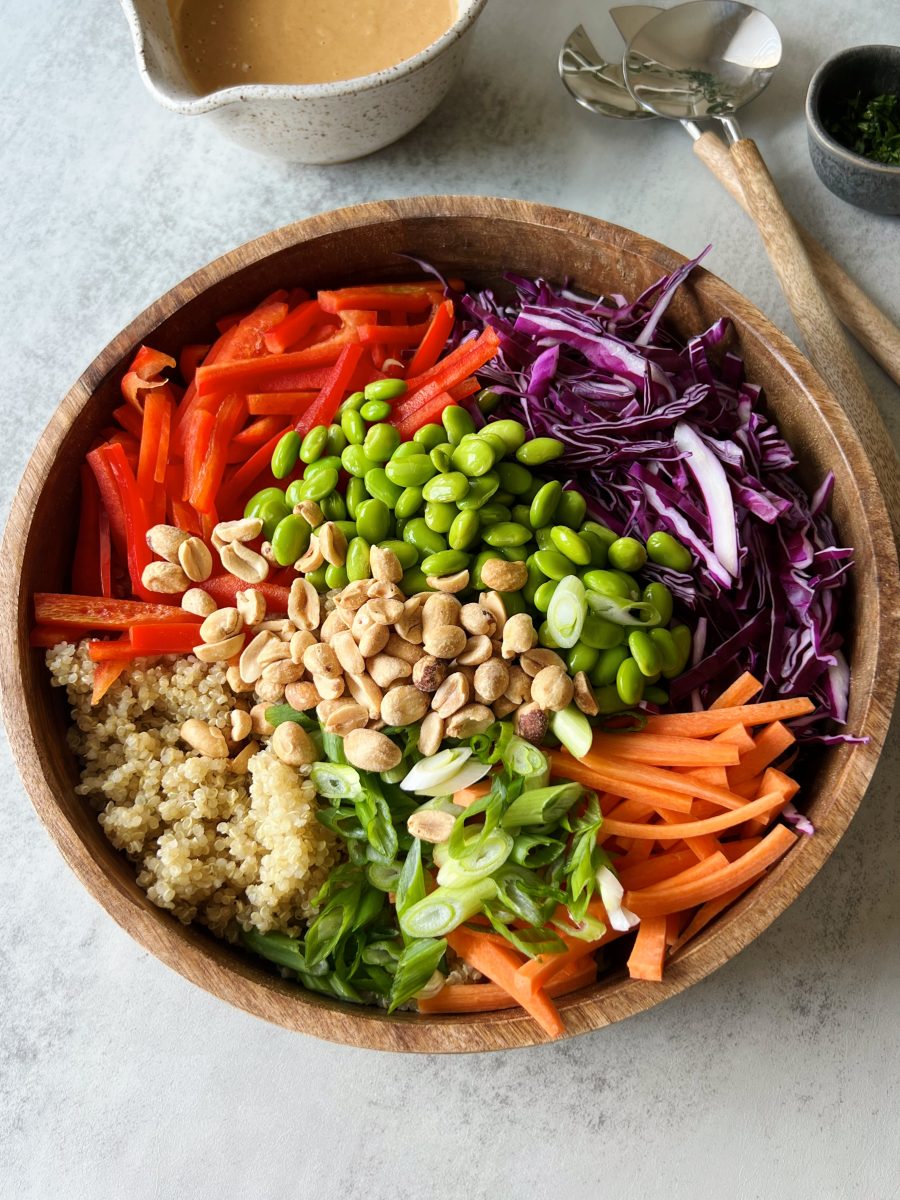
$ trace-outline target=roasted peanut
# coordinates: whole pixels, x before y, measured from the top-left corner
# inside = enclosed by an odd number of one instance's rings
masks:
[[[292,621],[285,617],[279,617],[277,618],[270,618],[259,622],[255,627],[257,632],[262,631],[268,631],[273,633],[282,639],[289,639],[295,628]]]
[[[423,615],[424,607],[427,597],[425,593],[420,593],[406,600],[402,616],[396,621],[395,626],[397,634],[406,641],[419,645],[423,639]]]
[[[199,633],[201,641],[208,643],[216,642],[241,632],[243,628],[243,618],[236,608],[226,607],[218,609],[206,618],[200,626]]]
[[[157,524],[148,529],[146,535],[147,545],[156,556],[174,564],[178,562],[178,552],[181,545],[189,539],[190,535],[177,527],[165,524]]]
[[[292,721],[285,721],[278,725],[273,733],[269,743],[272,750],[281,761],[290,766],[309,765],[317,760],[317,752],[315,746],[306,731]]]
[[[504,718],[519,707],[516,703],[510,700],[505,695],[498,698],[492,705],[495,717],[499,720]]]
[[[469,586],[470,573],[466,569],[449,575],[439,576],[430,575],[426,577],[426,582],[429,587],[440,593],[453,594],[463,591]]]
[[[509,668],[509,684],[504,695],[516,704],[526,703],[531,697],[531,680],[520,667],[514,665]]]
[[[393,582],[377,580],[374,579],[369,581],[367,589],[368,599],[395,599],[405,603],[405,597],[399,587]]]
[[[460,672],[455,672],[447,677],[434,693],[431,706],[434,711],[442,718],[447,718],[460,709],[468,702],[471,692],[471,686],[465,675]]]
[[[455,823],[455,816],[451,813],[433,809],[424,809],[411,814],[407,821],[407,829],[411,836],[432,844],[443,842],[449,839]]]
[[[432,755],[439,750],[444,734],[444,719],[437,713],[433,711],[424,716],[419,733],[418,748],[421,753],[426,756]]]
[[[597,715],[599,708],[592,688],[585,672],[581,671],[574,676],[573,683],[575,703],[580,710],[588,716]]]
[[[398,680],[409,678],[412,672],[412,668],[410,664],[401,659],[381,652],[365,662],[369,673],[378,686],[385,690]]]
[[[500,592],[516,592],[524,586],[528,578],[528,570],[524,562],[510,561],[498,557],[494,559],[487,560],[483,565],[481,571],[481,578],[487,587]]]
[[[255,626],[259,624],[265,619],[266,611],[266,603],[265,598],[261,592],[251,588],[236,593],[236,607],[241,614],[247,626]]]
[[[222,564],[228,572],[245,582],[253,584],[263,582],[269,574],[269,563],[260,555],[241,542],[237,540],[225,543],[220,553]]]
[[[316,639],[314,634],[307,630],[297,630],[290,638],[289,646],[290,656],[293,662],[298,663],[302,663],[303,659],[303,655],[308,648],[316,643]]]
[[[499,658],[493,657],[478,666],[475,673],[474,684],[476,695],[486,704],[492,704],[505,693],[509,685],[509,670],[505,662]]]
[[[313,533],[306,551],[294,564],[296,570],[305,574],[319,569],[324,563],[325,559],[319,544],[318,536]]]
[[[228,746],[224,735],[221,730],[200,720],[192,718],[182,724],[180,731],[181,738],[190,746],[206,757],[223,759],[228,757]]]
[[[292,582],[289,594],[288,605],[288,615],[290,619],[298,629],[313,630],[318,627],[320,620],[320,601],[318,593],[314,587],[305,578],[297,578]]]
[[[303,666],[292,662],[288,659],[271,663],[265,666],[262,673],[261,681],[272,686],[279,686],[282,692],[287,685],[299,682],[304,672]]]
[[[367,659],[377,654],[387,646],[390,636],[389,626],[372,624],[363,629],[359,639],[359,652],[363,658]]]
[[[262,631],[255,636],[244,649],[240,657],[239,666],[241,678],[248,683],[254,683],[260,678],[265,663],[260,661],[260,655],[263,649],[274,640],[274,635],[268,631]]]
[[[543,669],[551,666],[560,668],[565,671],[566,667],[562,658],[553,650],[540,647],[534,647],[520,656],[518,664],[530,677],[534,678]]]
[[[216,611],[216,603],[208,593],[199,588],[189,588],[181,598],[181,607],[186,611],[205,618]]]
[[[362,674],[366,669],[366,662],[358,647],[351,631],[345,628],[333,635],[331,644],[340,665],[344,671],[354,674]]]
[[[252,541],[262,532],[263,524],[262,519],[255,518],[245,518],[218,523],[214,528],[214,534],[223,543]]]
[[[368,601],[362,607],[358,609],[354,615],[351,628],[354,638],[359,642],[364,631],[375,624],[372,614],[368,610]]]
[[[265,540],[260,544],[259,552],[264,559],[268,562],[270,566],[274,567],[279,565],[275,556],[274,550],[270,541]]]
[[[460,622],[463,628],[471,635],[485,635],[491,638],[496,630],[496,619],[478,603],[468,603],[463,605],[460,614]]]
[[[494,620],[495,626],[494,635],[501,636],[507,617],[506,609],[502,596],[496,591],[479,593],[479,604]]]
[[[491,709],[484,705],[477,703],[471,703],[460,709],[447,719],[445,730],[447,736],[453,738],[465,738],[484,731],[494,722],[494,715]]]
[[[413,642],[409,642],[395,633],[391,633],[384,647],[385,652],[399,658],[413,665],[426,654],[422,645]]]
[[[349,627],[344,615],[339,608],[334,608],[327,615],[321,625],[319,632],[319,638],[323,641],[331,641],[339,633],[343,631],[349,632]]]
[[[201,538],[195,536],[187,538],[178,548],[178,561],[185,574],[191,581],[198,582],[206,581],[212,573],[213,563],[211,552]]]
[[[526,613],[518,613],[508,619],[503,627],[502,644],[502,657],[510,661],[517,655],[525,652],[533,647],[537,640],[537,635],[530,615]]]
[[[362,611],[367,612],[372,622],[377,624],[392,625],[404,614],[404,604],[399,599],[375,598],[367,601]]]
[[[297,711],[304,712],[316,706],[319,701],[320,697],[314,684],[308,681],[290,683],[285,686],[284,695],[286,702]]]
[[[237,743],[242,741],[249,735],[252,730],[252,720],[249,713],[245,710],[236,708],[231,711],[230,716],[230,735],[232,742]]]
[[[402,757],[401,749],[385,735],[377,731],[368,729],[354,729],[345,737],[343,746],[345,755],[349,763],[361,769],[380,773],[389,770],[398,765]]]
[[[540,744],[546,735],[549,727],[549,715],[537,702],[531,702],[523,705],[517,710],[514,725],[515,731],[518,736],[536,745]]]
[[[490,638],[485,635],[473,635],[468,638],[464,650],[457,657],[457,663],[462,666],[477,666],[486,662],[492,657],[493,647]]]
[[[301,502],[293,508],[294,514],[302,517],[310,527],[314,529],[320,526],[324,520],[324,515],[318,503],[306,500]]]
[[[411,685],[401,685],[386,692],[382,700],[381,709],[381,717],[389,726],[406,726],[420,720],[429,709],[429,697]]]
[[[233,665],[228,667],[226,674],[226,682],[232,691],[237,694],[245,694],[254,691],[254,684],[245,680],[241,677],[239,667]]]
[[[438,625],[427,628],[423,643],[426,653],[445,659],[453,659],[463,651],[467,642],[466,632],[458,625]]]
[[[259,736],[270,736],[274,731],[274,726],[266,719],[266,714],[269,704],[265,703],[258,703],[251,708],[250,713],[252,724],[253,732]]]
[[[352,697],[367,710],[371,719],[379,719],[382,696],[382,691],[368,673],[358,675],[347,675],[346,680],[346,686]]]
[[[192,651],[197,658],[206,663],[225,662],[240,653],[244,645],[244,635],[242,633],[210,643],[201,643],[195,646]]]
[[[181,593],[188,589],[190,582],[180,566],[172,563],[154,561],[145,566],[142,572],[141,581],[144,587],[148,590],[156,593],[171,594]]]
[[[328,643],[318,643],[307,648],[303,656],[303,665],[312,675],[334,678],[341,676],[341,666],[333,648]]]
[[[290,644],[276,637],[263,647],[259,655],[259,661],[263,669],[271,664],[291,660]]]
[[[343,695],[345,690],[345,681],[342,675],[335,676],[313,675],[312,681],[320,696],[325,699],[335,699]]]
[[[341,590],[338,600],[341,607],[354,611],[358,610],[368,600],[368,580],[364,579],[350,582]]]
[[[555,712],[560,711],[573,701],[574,686],[565,669],[557,666],[549,666],[542,669],[532,680],[531,689],[532,700],[542,708]]]
[[[346,560],[347,548],[348,544],[345,535],[333,522],[327,522],[320,527],[317,532],[320,550],[325,561],[336,566],[342,566]]]
[[[454,596],[438,592],[427,595],[422,608],[422,621],[423,633],[427,636],[428,632],[441,627],[458,625],[462,606]]]
[[[394,551],[384,549],[379,546],[372,546],[370,553],[370,568],[374,579],[381,582],[396,583],[402,578],[403,569]]]
[[[231,772],[238,774],[244,774],[248,771],[250,759],[258,752],[259,748],[258,742],[250,741],[243,747],[239,753],[232,758],[228,760],[228,767]]]
[[[330,711],[323,723],[325,730],[330,733],[334,733],[344,737],[353,730],[365,727],[368,720],[368,713],[365,707],[350,699],[333,701],[334,706]]]
[[[425,655],[412,666],[412,683],[424,693],[434,693],[446,678],[448,669],[447,662],[430,655]]]

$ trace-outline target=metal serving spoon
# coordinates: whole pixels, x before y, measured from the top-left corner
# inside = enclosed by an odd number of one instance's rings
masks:
[[[821,285],[832,298],[840,320],[889,376],[900,385],[900,330],[875,304],[821,244],[807,230],[797,227]],[[621,64],[605,62],[582,26],[578,26],[565,41],[559,55],[559,72],[564,85],[576,101],[591,112],[618,119],[652,119],[654,114],[639,108],[626,87]],[[749,213],[747,202],[726,146],[713,131],[702,131],[693,121],[681,121],[692,139],[694,152],[742,208]],[[646,4],[610,8],[610,14],[624,40],[628,43],[646,22],[663,10]]]

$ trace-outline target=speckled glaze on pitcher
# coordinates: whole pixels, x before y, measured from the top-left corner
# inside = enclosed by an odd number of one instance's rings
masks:
[[[488,0],[458,0],[458,17],[451,26],[435,43],[396,66],[356,79],[320,84],[294,85],[251,85],[224,89],[199,97],[189,84],[176,48],[167,0],[120,0],[131,30],[139,72],[149,91],[161,105],[183,115],[204,116],[228,137],[257,152],[303,163],[324,164],[347,161],[367,155],[399,139],[423,120],[446,95],[465,57],[477,19]]]

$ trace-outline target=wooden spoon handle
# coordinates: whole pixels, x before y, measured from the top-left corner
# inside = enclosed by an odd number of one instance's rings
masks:
[[[900,329],[877,306],[820,243],[807,231],[794,222],[820,283],[829,297],[836,315],[870,355],[895,382],[900,386]],[[715,133],[708,131],[693,143],[694,152],[742,208],[749,213],[749,207],[726,145]]]
[[[896,541],[900,541],[900,475],[897,456],[882,418],[870,395],[855,358],[822,291],[804,247],[755,143],[749,139],[741,139],[732,146],[730,152],[751,214],[760,232],[769,258],[805,342],[809,358],[828,384],[856,430],[873,467],[884,498]]]

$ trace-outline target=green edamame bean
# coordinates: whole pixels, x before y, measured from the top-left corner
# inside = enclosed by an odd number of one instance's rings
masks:
[[[447,502],[428,501],[425,506],[424,519],[429,528],[438,533],[443,534],[448,533],[458,512],[456,506]]]
[[[439,534],[429,528],[423,518],[418,517],[409,521],[403,531],[403,540],[415,547],[422,556],[437,553],[447,548],[446,540]]]
[[[497,436],[485,428],[478,434],[473,436],[481,443],[488,445],[494,452],[497,461],[501,460],[507,452],[507,447],[503,439]]]
[[[628,585],[619,575],[612,571],[601,569],[592,569],[585,572],[582,577],[584,583],[588,590],[597,592],[610,598],[631,599],[631,591]]]
[[[477,477],[482,476],[490,472],[496,461],[496,452],[484,439],[474,438],[457,446],[451,456],[451,461],[454,468],[468,477]]]
[[[469,549],[476,542],[480,528],[480,521],[477,511],[471,510],[457,511],[449,528],[448,541],[451,549],[460,551]]]
[[[598,707],[598,712],[602,715],[611,715],[623,711],[630,706],[622,702],[616,684],[612,684],[595,688],[595,697]]]
[[[501,438],[506,445],[508,453],[514,453],[525,441],[527,437],[527,431],[522,423],[514,419],[504,419],[489,422],[486,428],[494,435]]]
[[[399,585],[405,595],[410,596],[422,592],[427,592],[433,590],[428,583],[425,574],[417,564],[405,570]]]
[[[361,414],[358,410],[348,410],[340,417],[340,426],[349,444],[356,445],[362,445],[366,435],[366,426]]]
[[[499,478],[495,473],[491,472],[482,476],[471,480],[468,493],[457,503],[460,510],[480,510],[492,498],[499,488]]]
[[[406,570],[415,565],[418,561],[418,554],[414,546],[401,540],[394,539],[392,540],[387,540],[381,543],[381,548],[385,550],[389,550],[393,552],[399,561],[402,568]]]
[[[323,566],[314,571],[306,573],[305,578],[317,591],[321,593],[327,590],[326,572],[327,568],[324,564]]]
[[[322,455],[328,435],[328,430],[326,426],[318,425],[309,430],[302,440],[299,451],[299,459],[306,464],[312,463]]]
[[[576,530],[584,520],[586,509],[586,500],[580,493],[570,489],[565,489],[562,494],[554,520],[557,524],[567,526]]]
[[[342,465],[341,460],[339,456],[322,456],[315,461],[309,464],[304,468],[303,479],[306,480],[310,478],[319,471],[327,469],[332,469],[339,472]]]
[[[627,595],[629,599],[636,601],[640,598],[640,588],[636,581],[631,575],[624,571],[616,569],[613,569],[612,573],[621,579],[622,584],[627,590]]]
[[[339,456],[343,450],[348,444],[348,440],[339,425],[335,424],[328,425],[325,447],[325,453],[330,456]]]
[[[291,430],[284,434],[277,444],[272,454],[271,463],[272,474],[279,479],[284,478],[291,473],[297,463],[301,444],[301,438],[295,431]],[[323,427],[319,427],[322,431],[321,444],[324,445],[325,431]]]
[[[406,394],[408,389],[405,381],[391,378],[384,379],[370,382],[364,387],[364,397],[366,401],[392,401]]]
[[[452,469],[452,445],[449,443],[442,443],[429,451],[429,457],[436,471],[440,473],[444,473]]]
[[[555,549],[539,549],[533,556],[537,566],[548,579],[559,580],[572,573],[572,563],[567,557]]]
[[[450,471],[433,476],[424,484],[423,493],[425,501],[455,502],[463,498],[469,490],[469,482],[465,475],[457,471]]]
[[[308,546],[311,531],[307,523],[299,516],[289,514],[280,521],[274,530],[271,539],[272,552],[279,566],[287,566],[293,564],[300,556],[305,548],[303,544],[304,535]]]
[[[591,554],[590,566],[593,568],[602,568],[606,567],[608,559],[606,544],[592,532],[582,529],[579,534],[589,547]]]
[[[561,456],[564,451],[564,444],[557,439],[548,437],[537,437],[524,442],[516,451],[515,457],[521,463],[527,466],[538,466],[554,460]]]
[[[622,571],[632,572],[641,569],[647,561],[647,552],[642,544],[636,539],[629,536],[617,538],[608,548],[608,561],[611,566]]]
[[[610,685],[615,683],[618,670],[621,665],[629,656],[629,651],[626,645],[619,645],[601,650],[597,663],[589,674],[592,684],[599,687]]]
[[[582,534],[591,533],[597,537],[607,548],[618,539],[618,535],[600,523],[592,520],[583,522],[580,531]]]
[[[360,414],[365,421],[372,423],[385,421],[390,417],[392,410],[392,405],[385,400],[369,400],[364,403],[360,409]]]
[[[345,412],[350,411],[358,411],[365,401],[365,395],[363,391],[357,391],[349,396],[339,407],[337,411],[338,418],[342,417]]]
[[[286,490],[282,495],[283,500],[287,503],[288,507],[292,508],[301,501],[300,491],[303,485],[303,478],[296,479],[289,484]]]
[[[465,409],[457,405],[448,405],[441,414],[441,419],[449,441],[455,446],[459,444],[465,435],[474,433],[475,427],[473,419]]]
[[[494,411],[498,407],[500,400],[499,396],[490,389],[483,389],[476,397],[476,402],[481,412],[487,415]]]
[[[511,510],[506,506],[496,502],[492,499],[489,503],[485,503],[478,508],[480,519],[483,527],[493,524],[511,520]],[[465,508],[465,500],[459,504],[459,508]]]
[[[530,508],[530,522],[533,528],[540,529],[550,526],[554,520],[562,494],[562,486],[557,480],[551,480],[542,485],[533,499]]]
[[[485,528],[482,535],[484,541],[490,546],[495,547],[522,546],[531,540],[532,532],[529,528],[512,521],[503,521]]]
[[[357,530],[355,521],[342,519],[335,519],[333,523],[336,529],[340,531],[348,543],[357,535]]]
[[[369,560],[370,552],[370,545],[362,536],[356,536],[349,542],[345,565],[349,582],[369,578],[371,573]]]
[[[365,487],[371,497],[378,499],[390,508],[394,508],[403,491],[399,486],[391,482],[383,468],[377,467],[367,472],[364,478]]]
[[[637,663],[632,657],[628,657],[621,664],[616,675],[616,687],[621,701],[625,704],[631,706],[639,703],[643,696],[645,681],[644,677]]]
[[[255,514],[263,523],[263,535],[266,540],[271,541],[278,524],[290,514],[292,510],[286,505],[283,494],[280,499],[273,498],[260,505]]]
[[[505,559],[509,561],[526,561],[534,549],[533,544],[529,543],[518,546],[506,546],[498,548],[500,555]]]
[[[550,526],[543,526],[535,529],[535,539],[540,550],[550,551],[554,553],[558,553],[555,549],[550,533]]]
[[[673,671],[677,669],[680,661],[680,652],[670,632],[663,628],[655,628],[649,631],[649,636],[656,648],[660,665],[659,670]]]
[[[531,524],[530,510],[530,506],[523,504],[517,504],[512,508],[511,513],[512,519],[516,522],[530,529],[533,528]]]
[[[414,441],[401,442],[392,455],[392,461],[399,461],[417,455],[421,455],[427,452],[421,443]],[[443,437],[443,430],[441,432]]]
[[[673,610],[673,599],[671,591],[664,584],[657,582],[652,582],[643,589],[641,598],[655,607],[660,617],[659,624],[664,627],[668,625],[671,619]]]
[[[505,610],[508,617],[513,616],[519,613],[526,611],[527,606],[521,592],[504,592],[500,594],[503,600]]]
[[[376,498],[372,498],[359,505],[356,518],[357,531],[359,536],[364,539],[371,545],[379,543],[388,536],[390,530],[391,516],[390,510],[384,502]]]
[[[624,639],[624,628],[595,613],[587,613],[581,635],[581,640],[590,646],[602,651],[619,645]]]
[[[540,613],[547,613],[554,592],[560,580],[554,579],[549,579],[537,587],[534,593],[532,602],[534,606]]]
[[[669,700],[669,694],[665,689],[652,685],[645,687],[644,700],[661,707],[667,705]]]
[[[687,572],[691,567],[693,560],[691,553],[680,541],[665,531],[656,531],[647,539],[647,553],[653,562],[681,572]]]
[[[335,490],[318,502],[324,518],[328,521],[335,521],[347,519],[348,514],[346,504],[339,491]]]
[[[542,585],[548,581],[543,574],[535,564],[533,555],[532,554],[526,562],[528,573],[527,581],[522,589],[522,593],[527,603],[534,607],[536,594]]]
[[[434,423],[429,423],[419,428],[413,436],[413,441],[423,448],[427,452],[446,441],[446,432],[442,425]]]
[[[333,467],[326,467],[317,471],[310,477],[304,477],[299,493],[302,500],[309,500],[320,501],[330,494],[337,487],[338,473]]]
[[[659,673],[661,666],[661,656],[659,648],[647,632],[640,629],[634,629],[628,634],[627,643],[632,656],[645,677],[649,677]]]
[[[590,646],[583,641],[580,641],[570,648],[566,656],[566,662],[569,673],[573,675],[581,671],[588,673],[593,669],[599,659],[600,652],[597,648]]]
[[[394,527],[394,537],[398,539],[402,539],[404,530],[408,523],[408,519],[397,519],[395,516]]]
[[[421,487],[435,475],[435,468],[430,458],[424,454],[417,454],[401,459],[392,458],[385,466],[386,473],[390,481],[403,488],[410,487]]]
[[[341,462],[344,469],[351,475],[363,478],[367,472],[378,465],[367,457],[361,445],[357,444],[349,444],[341,454]],[[392,479],[393,483],[397,481]]]
[[[325,580],[326,584],[329,589],[342,588],[346,586],[349,581],[348,574],[345,565],[328,564],[325,569]]]
[[[692,643],[692,634],[688,627],[684,625],[671,626],[669,632],[678,651],[678,660],[677,667],[671,670],[662,670],[666,679],[673,679],[684,670],[691,653]]]
[[[550,630],[548,621],[543,621],[538,629],[538,642],[542,647],[555,650],[560,649],[559,645],[554,638]]]
[[[247,518],[258,516],[261,508],[271,501],[276,500],[288,507],[293,507],[292,503],[286,500],[285,492],[275,486],[265,488],[254,494],[246,503],[243,515]]]
[[[510,508],[514,502],[515,498],[513,495],[504,489],[500,488],[494,495],[493,499],[497,503]]]
[[[408,486],[402,490],[395,504],[395,517],[399,520],[407,520],[415,515],[421,508],[423,501],[422,487]]]
[[[370,426],[365,436],[363,447],[366,456],[375,462],[386,463],[400,444],[400,434],[394,426],[386,423],[378,423]]]
[[[497,470],[500,480],[501,486],[515,496],[524,497],[528,492],[531,486],[533,477],[528,469],[515,462],[507,461],[502,461],[497,464]]]
[[[591,554],[589,545],[573,530],[563,525],[554,525],[551,529],[551,538],[557,550],[578,566],[587,566],[590,562]]]
[[[470,556],[464,552],[452,549],[447,549],[426,556],[421,563],[421,569],[426,576],[440,576],[454,574],[467,568],[470,561]]]
[[[481,574],[484,564],[489,561],[497,558],[496,551],[481,551],[476,557],[470,569],[470,583],[476,589],[480,589],[485,587]]]
[[[370,494],[363,478],[353,476],[347,482],[345,493],[345,500],[349,516],[355,520],[359,505],[369,498]]]

